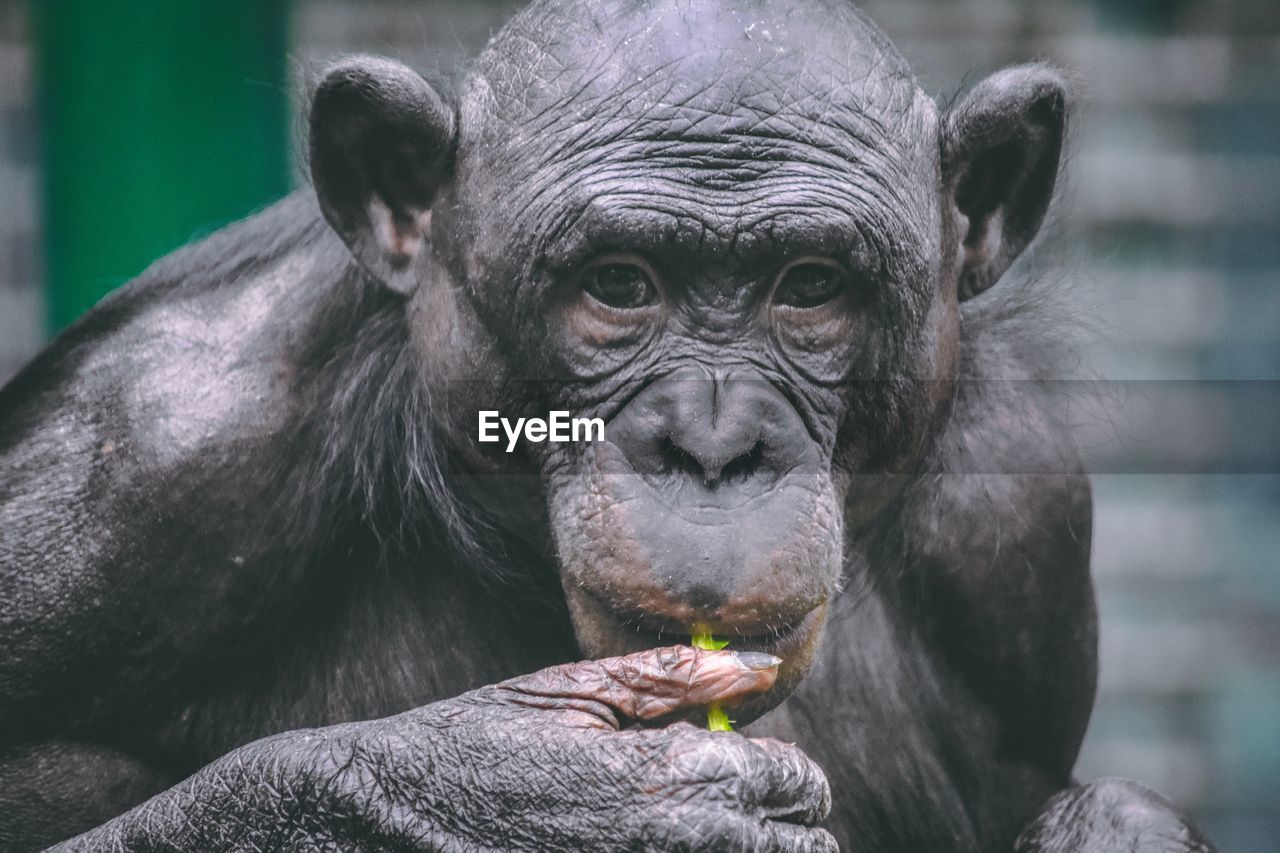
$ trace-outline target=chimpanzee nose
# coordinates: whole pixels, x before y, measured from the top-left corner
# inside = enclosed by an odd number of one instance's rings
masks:
[[[659,449],[669,471],[681,471],[704,482],[707,487],[714,488],[722,482],[753,475],[763,458],[762,426],[758,418],[752,417],[749,397],[739,383],[727,383],[717,378],[689,380],[689,387],[678,389],[671,397],[670,435],[659,439]]]
[[[763,377],[753,373],[731,373],[695,366],[684,368],[652,383],[625,407],[608,427],[609,439],[621,449],[636,471],[668,492],[696,484],[700,493],[743,487],[754,493],[769,487],[801,460],[807,435],[800,417],[786,397]]]
[[[715,488],[721,483],[752,475],[763,454],[759,440],[748,440],[745,431],[737,431],[739,435],[703,440],[705,436],[684,434],[678,437],[672,436],[662,442],[662,450],[668,461],[670,470],[683,471],[693,477],[700,477],[708,488]]]

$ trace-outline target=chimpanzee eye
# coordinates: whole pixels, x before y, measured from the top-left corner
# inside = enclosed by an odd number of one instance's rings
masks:
[[[796,264],[785,270],[775,292],[774,300],[778,304],[801,309],[818,307],[831,301],[845,291],[849,280],[845,272],[833,263],[804,262]]]
[[[603,304],[616,309],[634,309],[647,306],[656,302],[657,292],[648,272],[638,264],[626,262],[607,262],[589,269],[584,276],[582,287],[592,297]]]

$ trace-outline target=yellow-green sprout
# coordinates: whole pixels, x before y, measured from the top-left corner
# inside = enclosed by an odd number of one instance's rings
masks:
[[[729,732],[733,731],[731,722],[723,708],[719,703],[714,703],[709,706],[707,716],[707,727],[709,731]],[[691,634],[691,645],[695,648],[703,650],[716,651],[723,649],[729,644],[729,640],[718,640],[709,632]]]

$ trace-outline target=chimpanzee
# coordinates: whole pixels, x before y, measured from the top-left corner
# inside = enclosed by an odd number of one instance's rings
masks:
[[[1089,572],[1091,494],[1063,421],[1041,389],[1052,331],[1023,320],[1036,301],[1024,281],[993,287],[1036,234],[1057,181],[1067,102],[1062,76],[1041,64],[997,72],[944,110],[923,94],[891,43],[844,0],[537,0],[497,34],[452,96],[395,62],[361,56],[332,66],[313,93],[309,190],[164,259],[100,304],[33,361],[0,396],[0,564],[3,568],[0,845],[97,850],[834,850],[881,851],[1209,850],[1207,842],[1164,800],[1131,782],[1072,780],[1096,685],[1095,615]],[[604,421],[603,441],[551,442],[527,433],[514,450],[477,440],[478,413],[530,418],[559,410]],[[709,705],[735,719],[741,732],[706,731]],[[693,632],[730,640],[722,652],[691,648]]]

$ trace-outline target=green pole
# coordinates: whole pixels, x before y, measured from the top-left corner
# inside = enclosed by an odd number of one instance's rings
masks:
[[[42,123],[48,323],[51,332],[61,330],[104,295],[163,254],[284,194],[289,189],[289,111],[287,63],[288,0],[32,0]]]

